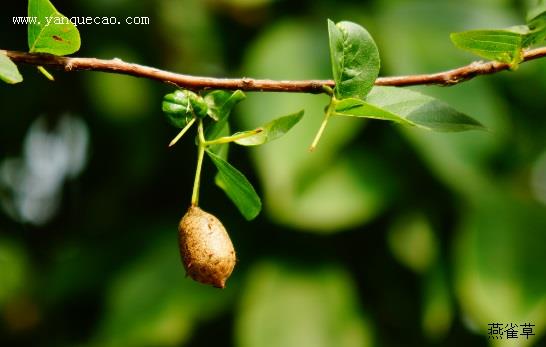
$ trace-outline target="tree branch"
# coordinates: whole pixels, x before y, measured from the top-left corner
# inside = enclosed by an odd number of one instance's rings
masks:
[[[333,80],[304,80],[296,81],[243,78],[233,79],[201,77],[179,74],[137,64],[128,63],[118,59],[107,60],[92,58],[64,57],[47,54],[0,50],[0,53],[5,53],[13,62],[41,66],[45,66],[68,71],[76,71],[85,70],[98,71],[128,75],[156,80],[176,85],[180,87],[194,90],[211,89],[275,92],[326,93],[324,86],[332,88],[336,85]],[[490,62],[483,62],[479,61],[451,70],[430,74],[387,77],[379,77],[374,84],[381,86],[399,86],[432,85],[451,86],[468,80],[480,75],[487,75],[510,69],[510,65],[494,61]],[[546,46],[536,49],[525,51],[523,55],[523,62],[541,58],[546,56]]]

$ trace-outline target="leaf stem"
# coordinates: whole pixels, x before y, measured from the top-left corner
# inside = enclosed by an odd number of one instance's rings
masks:
[[[319,129],[313,141],[313,142],[309,148],[309,151],[312,152],[315,150],[321,138],[330,118],[334,113],[335,111],[336,98],[333,95],[330,100],[330,102],[325,113],[325,116]]]
[[[206,146],[221,144],[223,144],[233,142],[255,135],[262,132],[263,130],[262,128],[259,128],[252,130],[234,134],[230,136],[221,137],[213,140],[207,141],[205,143]]]
[[[52,74],[47,71],[43,66],[37,66],[37,68],[47,79],[51,81],[55,81],[55,80]]]
[[[198,130],[198,148],[197,163],[192,195],[191,204],[193,206],[198,206],[199,194],[200,182],[200,178],[202,169],[202,165],[206,146],[206,140],[205,142],[203,127],[203,123],[202,119],[199,119]]]
[[[333,88],[327,85],[323,85],[322,88],[325,93],[331,96],[334,94]]]
[[[169,144],[169,147],[171,147],[177,143],[180,139],[191,127],[194,123],[195,123],[196,119],[194,116],[187,124],[178,134]]]

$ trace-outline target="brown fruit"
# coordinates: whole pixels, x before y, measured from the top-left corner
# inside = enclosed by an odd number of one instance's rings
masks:
[[[180,251],[184,266],[188,275],[193,279],[204,284],[209,284],[219,288],[224,288],[226,280],[228,279],[232,272],[236,262],[236,257],[233,245],[226,230],[220,221],[214,216],[200,209],[199,207],[191,206],[181,220],[179,224],[179,241]]]

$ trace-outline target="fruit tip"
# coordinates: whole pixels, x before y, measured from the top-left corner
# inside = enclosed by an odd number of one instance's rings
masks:
[[[226,280],[224,279],[225,280],[218,281],[218,282],[214,284],[214,287],[221,289],[225,289]]]

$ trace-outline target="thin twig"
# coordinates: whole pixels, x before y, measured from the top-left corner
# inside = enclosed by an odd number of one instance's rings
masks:
[[[274,92],[292,92],[320,94],[325,93],[326,87],[334,88],[335,84],[333,80],[276,80],[244,78],[230,79],[192,76],[170,72],[150,67],[125,62],[119,59],[106,60],[93,58],[61,57],[48,54],[32,53],[4,50],[0,50],[15,62],[61,69],[68,71],[87,70],[123,74],[156,80],[176,85],[180,87],[194,90],[215,89]],[[382,86],[400,86],[431,85],[450,86],[466,81],[480,75],[487,75],[510,69],[509,64],[492,61],[493,62],[474,62],[468,65],[451,70],[430,74],[412,75],[388,77],[379,77],[374,84]],[[541,58],[546,56],[546,47],[536,48],[523,53],[523,62]]]

